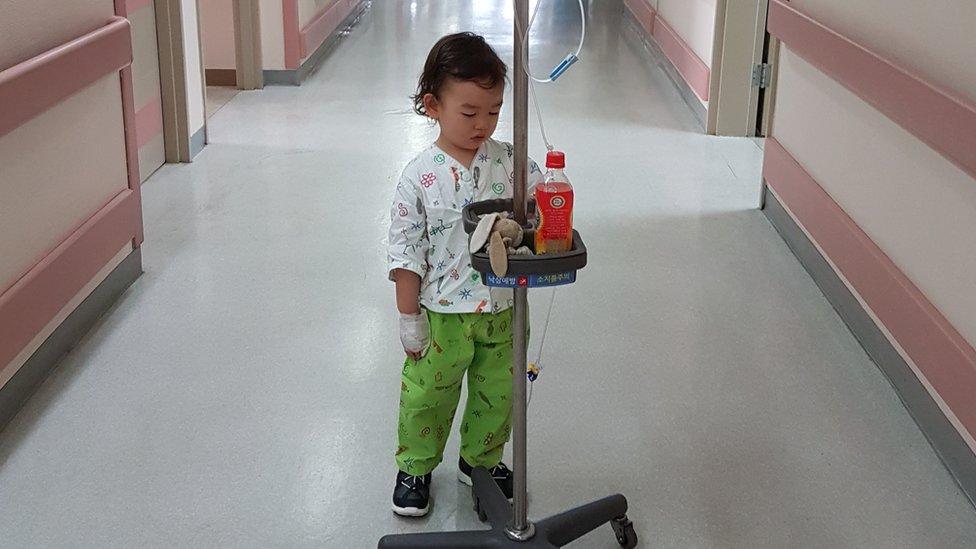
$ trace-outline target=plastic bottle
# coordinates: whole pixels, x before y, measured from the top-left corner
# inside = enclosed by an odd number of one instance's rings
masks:
[[[565,154],[559,151],[550,151],[547,155],[546,163],[547,171],[543,182],[537,186],[535,193],[539,218],[539,224],[535,237],[535,251],[538,254],[557,253],[571,251],[573,246],[573,217],[574,195],[573,188],[563,170],[565,166]]]

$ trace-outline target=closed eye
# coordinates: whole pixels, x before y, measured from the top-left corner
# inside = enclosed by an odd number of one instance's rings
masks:
[[[466,117],[474,117],[475,115],[475,113],[461,113]]]
[[[499,112],[489,112],[489,115],[494,116],[498,116],[499,114]]]

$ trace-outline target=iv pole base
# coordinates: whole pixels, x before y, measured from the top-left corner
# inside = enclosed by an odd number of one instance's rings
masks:
[[[623,495],[613,495],[534,523],[534,535],[524,541],[513,540],[508,533],[512,515],[511,506],[487,470],[479,467],[472,472],[474,506],[479,518],[492,526],[492,530],[394,535],[383,537],[378,544],[379,549],[434,549],[519,548],[546,549],[562,547],[595,530],[605,524],[610,524],[620,545],[628,549],[636,548],[637,538],[633,525],[626,517],[627,502]]]

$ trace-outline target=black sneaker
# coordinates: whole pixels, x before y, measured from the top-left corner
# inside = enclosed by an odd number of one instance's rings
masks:
[[[423,517],[429,512],[429,504],[431,473],[421,476],[415,476],[399,471],[397,477],[393,497],[393,510],[395,514],[407,517]]]
[[[501,489],[507,499],[511,500],[513,497],[513,473],[505,464],[501,462],[494,467],[489,469],[489,473]],[[459,467],[458,478],[460,482],[469,486],[473,486],[473,482],[471,478],[473,467],[462,458],[459,461]]]

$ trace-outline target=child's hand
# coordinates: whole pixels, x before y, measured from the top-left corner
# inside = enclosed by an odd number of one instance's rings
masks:
[[[418,314],[400,314],[400,336],[401,342],[407,355],[413,359],[418,360],[423,357],[427,350],[430,338],[430,328],[427,315],[422,312]]]

